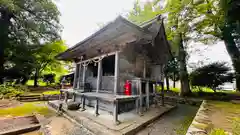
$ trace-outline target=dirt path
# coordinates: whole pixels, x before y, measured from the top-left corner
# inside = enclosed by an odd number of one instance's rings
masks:
[[[154,123],[150,125],[146,128],[138,133],[137,135],[183,135],[186,131],[188,128],[189,122],[190,124],[195,115],[198,109],[198,107],[191,106],[187,105],[178,105],[178,107],[174,110],[167,114],[162,117]]]

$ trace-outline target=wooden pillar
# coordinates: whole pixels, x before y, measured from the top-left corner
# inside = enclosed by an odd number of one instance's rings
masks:
[[[161,99],[162,102],[162,106],[166,105],[164,103],[164,82],[161,82],[161,86],[162,90],[161,88],[161,93],[162,101]]]
[[[83,87],[83,92],[85,88],[84,89],[85,83],[86,76],[85,78],[86,71],[86,67],[87,65],[84,66],[83,64],[83,72],[82,81],[83,85],[82,83]]]
[[[78,81],[77,85],[77,89],[80,89],[81,81],[81,77],[80,79],[81,75],[80,77],[81,73],[81,64],[79,64],[78,71],[78,76],[77,83]]]
[[[102,61],[101,59],[98,63],[98,71],[97,80],[97,84],[96,87],[97,85],[96,93],[98,93],[101,88],[102,76]],[[99,114],[98,109],[99,111],[99,102],[98,98],[96,98],[95,111],[95,115],[98,116]]]
[[[161,82],[160,86],[161,84],[161,88],[162,102],[162,106],[164,106],[164,65],[161,65]]]
[[[115,54],[115,65],[114,80],[114,94],[116,95],[118,91],[119,87],[119,53],[118,50]]]
[[[76,100],[76,93],[74,91],[73,94],[72,99],[74,103]]]
[[[149,90],[149,80],[147,80],[146,83],[146,88],[145,86],[146,92],[146,108],[149,109],[149,95],[150,97]]]
[[[135,101],[136,113],[139,113],[139,98],[136,98]]]
[[[83,94],[81,97],[82,103],[82,107],[81,111],[85,111],[86,110],[85,107],[85,96]]]
[[[114,105],[113,109],[114,108],[113,112],[114,122],[117,126],[120,122],[118,120],[118,100],[115,100],[113,105]]]
[[[76,69],[75,67],[74,77],[73,88],[75,89],[77,86],[77,74],[78,68],[78,64],[76,62]]]
[[[62,90],[60,90],[59,99],[60,101],[62,98],[62,94],[63,96],[62,92],[63,94]]]
[[[101,88],[102,74],[102,61],[101,59],[98,63],[98,68],[97,81],[97,86],[96,84],[97,88],[96,91],[98,93]]]
[[[142,87],[142,82],[140,79],[138,82],[139,87],[138,85],[139,89],[139,96],[140,100],[139,98],[140,105],[139,108],[139,114],[142,115],[143,109],[143,100]]]
[[[155,107],[157,107],[157,100],[156,87],[157,85],[155,81],[153,84],[153,91],[154,99],[153,97]]]
[[[143,77],[145,80],[146,76],[146,61],[144,59],[143,68]]]
[[[64,100],[66,104],[68,100],[68,92],[65,92],[65,97]]]
[[[140,97],[139,93],[140,95],[139,90],[139,83],[137,79],[136,85],[137,93],[135,93],[139,95],[138,96],[135,102],[136,112],[139,113],[140,113],[139,109]]]

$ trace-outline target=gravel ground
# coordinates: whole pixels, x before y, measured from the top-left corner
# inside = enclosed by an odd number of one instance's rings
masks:
[[[61,117],[55,116],[57,117],[53,117],[49,119],[50,122],[44,126],[43,130],[42,128],[42,133],[43,131],[45,135],[94,135],[91,132],[84,128],[74,124],[74,123],[71,122],[67,119],[63,117]]]
[[[81,127],[77,127],[77,126],[71,129],[71,130],[66,133],[66,135],[94,135],[87,130],[87,129]]]
[[[190,121],[187,123],[190,123],[192,119],[195,115],[198,109],[198,107],[191,106],[187,105],[178,105],[178,107],[165,115],[158,120],[141,131],[136,135],[181,135],[182,131],[180,134],[178,131],[187,130],[186,126],[184,130],[182,127],[183,124],[186,124],[185,119],[190,117]],[[46,135],[95,135],[83,127],[80,127],[67,120],[66,118],[62,117],[53,117],[52,119],[51,117],[51,122],[46,125],[46,128],[45,133],[48,132],[48,134]]]
[[[195,115],[198,109],[198,107],[197,107],[186,105],[179,104],[178,107],[162,117],[154,123],[150,125],[138,133],[137,135],[181,135],[184,131],[182,130],[187,130],[187,127],[184,129],[183,125],[186,124],[186,119],[190,119],[188,123],[190,123],[192,119]],[[181,133],[180,134],[178,130],[180,130]]]

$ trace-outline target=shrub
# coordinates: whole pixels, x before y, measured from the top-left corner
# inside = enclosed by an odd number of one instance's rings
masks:
[[[20,85],[10,86],[6,85],[8,86],[2,85],[0,85],[0,95],[4,95],[4,97],[11,98],[9,97],[14,97],[18,96],[26,91],[28,91],[28,88],[24,86]]]
[[[43,76],[43,81],[47,83],[47,85],[51,84],[55,82],[55,79],[54,79],[56,75],[54,74],[46,74],[44,75]]]
[[[233,74],[229,73],[229,72],[231,69],[224,64],[226,63],[214,63],[198,68],[191,73],[190,76],[190,81],[192,86],[195,87],[200,87],[198,88],[205,87],[210,88],[214,90],[215,93],[217,87],[220,85],[221,85],[226,82],[232,82],[233,78]]]
[[[13,86],[16,90],[20,91],[25,92],[29,91],[28,87],[23,85],[15,85]]]

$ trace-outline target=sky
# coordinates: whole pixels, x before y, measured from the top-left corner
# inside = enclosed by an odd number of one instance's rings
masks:
[[[122,14],[126,14],[129,10],[133,8],[133,6],[134,0],[62,0],[58,1],[58,6],[62,15],[61,16],[60,21],[64,28],[63,31],[62,36],[63,38],[69,46],[72,46],[90,35],[94,32],[98,30],[100,26],[115,19],[118,15]]]
[[[62,38],[65,40],[66,44],[70,47],[74,45],[98,30],[101,26],[115,19],[119,15],[126,15],[128,11],[133,8],[133,4],[135,0],[58,0],[57,5],[61,13],[60,22],[63,26]],[[199,67],[203,64],[207,64],[212,62],[221,61],[228,62],[231,66],[230,58],[227,53],[223,42],[219,42],[216,44],[208,46],[197,43],[191,43],[192,48],[190,52],[190,57],[188,62],[190,66],[191,65]],[[142,2],[145,2],[149,0],[139,0]]]

